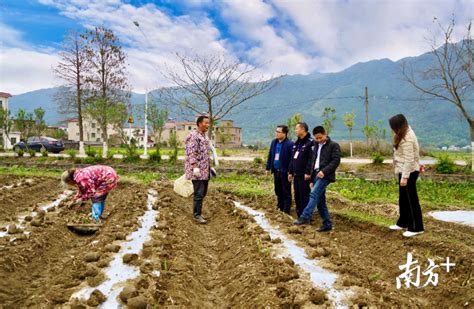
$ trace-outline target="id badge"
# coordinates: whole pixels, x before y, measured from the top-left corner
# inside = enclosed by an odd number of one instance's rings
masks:
[[[276,153],[275,156],[274,160],[277,161],[279,161],[279,153]]]
[[[296,159],[298,158],[299,152],[300,151],[296,151],[293,158]]]

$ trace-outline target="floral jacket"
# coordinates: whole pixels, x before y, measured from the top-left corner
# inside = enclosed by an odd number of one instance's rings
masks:
[[[208,180],[210,177],[210,169],[211,165],[210,150],[211,152],[210,142],[207,136],[195,129],[187,136],[185,143],[186,158],[185,161],[185,169],[186,179],[191,180]],[[199,168],[201,176],[197,177],[193,175],[193,170],[195,167]]]
[[[73,177],[77,187],[78,191],[75,196],[75,199],[79,199],[86,200],[92,198],[97,198],[105,195],[117,186],[117,183],[119,178],[115,170],[108,166],[100,165],[96,165],[78,169],[76,170]]]

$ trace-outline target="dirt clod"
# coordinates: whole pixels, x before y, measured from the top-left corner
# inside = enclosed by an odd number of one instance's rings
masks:
[[[99,260],[100,258],[100,253],[98,252],[90,252],[86,254],[85,259],[86,262],[95,262]]]
[[[127,304],[127,308],[134,309],[145,309],[147,306],[147,302],[146,298],[142,295],[128,299]]]
[[[327,299],[326,294],[322,291],[318,289],[312,288],[309,293],[309,300],[313,303],[317,305],[322,305]]]
[[[22,230],[18,228],[15,224],[10,224],[12,225],[9,225],[7,230],[8,234],[15,234],[20,232]]]
[[[131,298],[138,296],[138,292],[136,288],[132,285],[126,285],[123,290],[120,292],[119,297],[123,302],[127,304],[128,300]]]
[[[126,253],[128,254],[124,254],[122,259],[125,264],[131,264],[137,261],[138,259],[138,255],[133,253]]]
[[[99,271],[99,269],[98,268],[94,266],[89,264],[88,266],[87,264],[86,272],[83,274],[87,277],[94,277],[98,275]]]
[[[107,298],[106,297],[100,290],[96,289],[91,293],[91,294],[90,298],[87,301],[87,305],[92,306],[97,306],[106,301]]]
[[[121,247],[119,246],[121,245],[113,244],[109,244],[104,247],[104,248],[106,252],[113,252],[115,253],[119,251]]]

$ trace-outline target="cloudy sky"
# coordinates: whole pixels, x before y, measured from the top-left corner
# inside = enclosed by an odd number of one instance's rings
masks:
[[[71,30],[81,31],[99,25],[111,28],[120,39],[128,55],[130,79],[134,91],[139,92],[170,84],[160,73],[167,66],[172,67],[176,63],[175,52],[189,55],[200,54],[219,54],[259,68],[257,73],[267,77],[285,74],[308,74],[314,72],[338,72],[356,63],[375,59],[388,58],[395,61],[408,56],[416,56],[429,50],[428,38],[439,35],[434,18],[446,25],[454,15],[457,23],[454,35],[461,40],[463,31],[474,11],[474,0],[231,0],[227,1],[211,0],[165,0],[159,1],[133,0],[0,0],[0,90],[14,94],[61,85],[60,81],[53,76],[51,68],[58,62],[58,55],[64,35]],[[132,21],[137,21],[142,31],[134,25]]]

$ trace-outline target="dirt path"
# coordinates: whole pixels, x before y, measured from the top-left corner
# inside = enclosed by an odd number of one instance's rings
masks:
[[[162,252],[160,257],[162,262],[166,260],[169,270],[164,270],[156,284],[160,293],[156,300],[160,305],[197,308],[260,307],[292,306],[325,302],[326,298],[324,292],[314,289],[308,279],[300,276],[299,272],[291,260],[279,260],[272,257],[264,248],[269,245],[269,236],[246,215],[236,210],[228,197],[211,190],[209,197],[204,204],[203,215],[210,220],[206,225],[196,224],[191,217],[191,201],[179,198],[172,192],[173,202],[161,207],[162,224],[166,227],[166,234]]]

